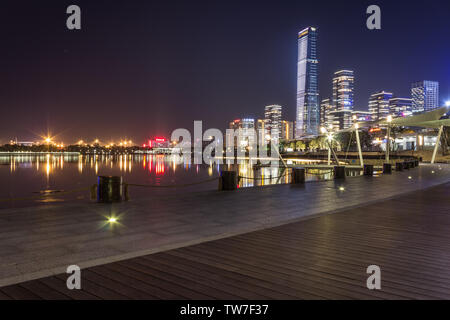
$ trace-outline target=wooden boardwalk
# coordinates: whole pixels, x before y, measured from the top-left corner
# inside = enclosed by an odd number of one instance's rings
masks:
[[[450,183],[404,195],[374,204],[286,225],[173,250],[94,267],[82,270],[82,290],[67,290],[65,283],[67,275],[63,274],[0,288],[0,299],[450,299]],[[366,289],[366,268],[370,265],[379,265],[382,273],[382,290],[373,291]]]

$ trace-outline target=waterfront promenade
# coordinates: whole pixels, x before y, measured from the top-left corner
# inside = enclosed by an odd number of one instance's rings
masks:
[[[341,182],[332,181],[309,183],[300,187],[287,185],[245,189],[234,192],[206,192],[153,197],[110,206],[98,204],[54,206],[0,211],[1,244],[0,281],[1,286],[63,273],[68,265],[76,264],[83,268],[98,266],[83,272],[91,289],[72,294],[73,298],[171,298],[372,298],[449,298],[449,266],[447,232],[450,222],[448,193],[450,170],[449,165],[422,165],[418,168],[376,177],[354,177]],[[32,297],[51,298],[51,286],[59,286],[54,295],[71,296],[61,291],[66,274],[3,289],[1,297]],[[369,293],[365,286],[365,268],[371,264],[385,266],[390,290]],[[112,215],[118,216],[119,223],[112,228],[104,223]],[[233,294],[231,289],[212,290],[219,285],[242,288]],[[331,283],[340,288],[332,291],[326,289]],[[180,285],[188,291],[175,291]],[[165,293],[150,292],[152,287]],[[176,248],[182,249],[150,255]],[[136,289],[137,282],[144,285]]]

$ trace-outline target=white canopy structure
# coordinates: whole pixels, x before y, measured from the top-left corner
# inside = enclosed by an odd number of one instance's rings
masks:
[[[432,158],[431,163],[435,163],[435,158],[438,150],[441,137],[444,127],[450,126],[450,119],[442,119],[450,111],[450,107],[444,107],[438,109],[417,115],[403,118],[396,118],[391,121],[386,120],[379,122],[380,125],[397,126],[419,127],[430,128],[439,128],[439,131]]]

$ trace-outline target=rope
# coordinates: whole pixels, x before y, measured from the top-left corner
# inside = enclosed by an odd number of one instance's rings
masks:
[[[152,185],[136,184],[124,183],[124,185],[129,186],[141,187],[152,188],[172,188],[185,187],[207,183],[220,179],[220,177],[216,177],[214,178],[202,181],[192,183],[175,185]]]
[[[313,173],[309,171],[305,171],[309,174],[314,175],[322,175],[332,173],[335,171],[333,170],[329,170],[324,172],[318,173]],[[314,169],[312,170],[316,170],[318,169]]]
[[[17,201],[30,200],[44,198],[55,193],[46,193],[48,194],[44,194],[30,197],[10,198],[0,199],[0,202]],[[81,189],[76,189],[67,191],[59,192],[56,194],[61,195],[62,195],[79,192],[88,190],[91,188],[79,188]]]
[[[240,179],[258,180],[273,179],[278,179],[286,176],[286,174],[283,175],[275,177],[269,177],[271,176],[262,178],[247,177],[239,176]]]

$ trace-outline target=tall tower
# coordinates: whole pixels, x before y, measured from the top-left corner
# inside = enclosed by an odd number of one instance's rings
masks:
[[[270,105],[265,107],[265,113],[266,131],[274,142],[277,143],[279,142],[282,129],[281,119],[282,111],[282,107],[279,105]]]
[[[318,72],[317,45],[317,29],[313,27],[309,27],[299,32],[298,37],[298,53],[297,102],[296,119],[295,138],[299,138],[306,135],[319,135],[320,111],[319,101],[318,80]]]
[[[412,112],[415,113],[426,111],[430,111],[439,107],[439,82],[431,81],[421,81],[412,84],[411,89],[412,101]]]
[[[392,100],[393,95],[392,93],[383,91],[379,92],[371,95],[369,101],[369,111],[372,112],[372,120],[377,121],[384,119],[386,119],[390,113],[390,109],[389,102],[391,98]]]
[[[354,72],[349,70],[343,70],[335,72],[335,76],[333,79],[333,104],[335,111],[342,111],[346,110],[351,111],[353,110],[354,102]]]

